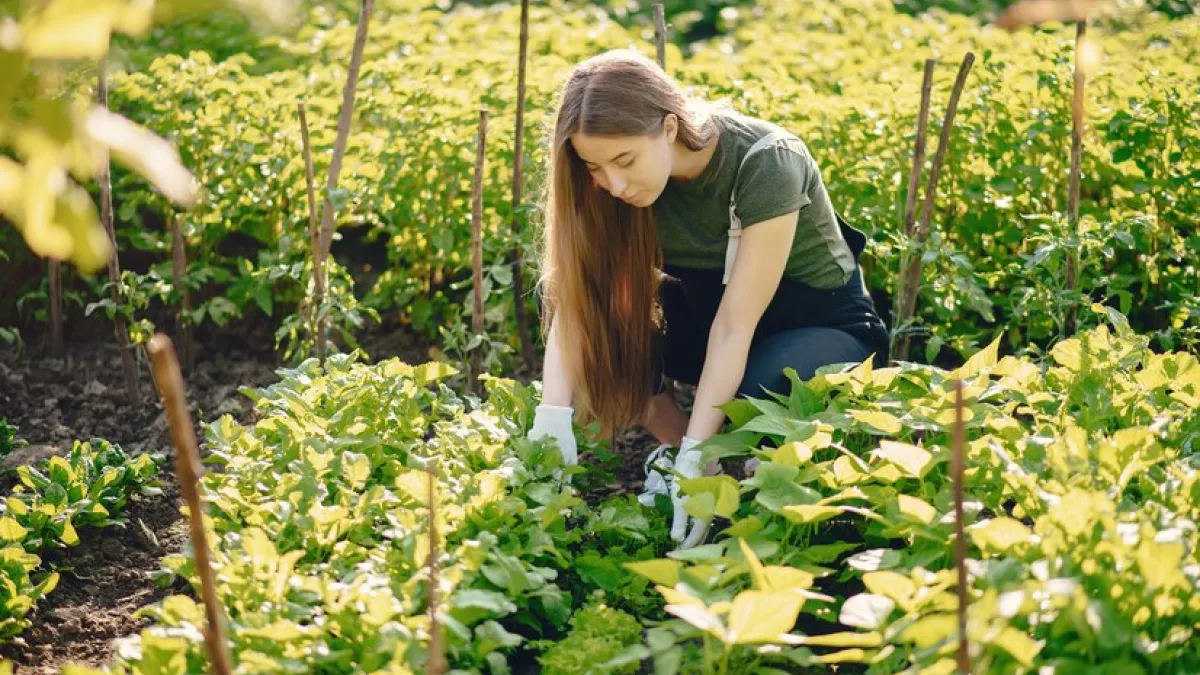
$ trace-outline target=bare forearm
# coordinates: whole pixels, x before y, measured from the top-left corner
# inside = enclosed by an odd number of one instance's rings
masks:
[[[734,397],[744,375],[753,333],[743,330],[721,330],[714,326],[708,343],[705,364],[698,387],[687,434],[691,438],[701,441],[705,440],[719,432],[725,421],[725,413],[717,407],[724,404]]]
[[[547,342],[542,374],[543,388],[542,403],[557,406],[571,406],[573,399],[573,388],[566,364],[558,320],[553,320]]]

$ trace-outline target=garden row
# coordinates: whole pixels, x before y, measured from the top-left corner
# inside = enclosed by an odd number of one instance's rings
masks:
[[[652,664],[657,673],[787,672],[857,661],[873,673],[953,673],[957,633],[952,482],[949,465],[956,382],[963,382],[965,432],[964,501],[969,643],[976,672],[1177,673],[1200,668],[1197,533],[1200,480],[1194,446],[1200,435],[1200,364],[1191,353],[1154,354],[1120,314],[1096,306],[1105,323],[1053,347],[1046,364],[998,353],[999,339],[953,371],[911,364],[876,370],[867,363],[834,367],[773,397],[727,403],[728,428],[703,445],[707,459],[762,459],[752,476],[721,475],[684,481],[692,515],[716,517],[715,537],[695,549],[668,553],[666,499],[646,508],[627,495],[588,505],[579,496],[605,483],[608,449],[585,433],[582,469],[563,469],[554,447],[524,438],[539,392],[509,380],[489,379],[487,402],[457,396],[441,382],[451,371],[441,363],[412,366],[392,360],[368,367],[345,356],[303,363],[269,388],[249,392],[262,418],[251,427],[222,418],[209,426],[206,439],[220,468],[204,478],[215,567],[238,672],[422,672],[436,631],[451,666],[462,672],[525,672],[537,658],[546,672],[607,672]],[[146,611],[156,625],[121,645],[112,672],[199,672],[204,668],[203,609],[189,597],[175,596]],[[167,557],[165,573],[196,582],[190,556]]]

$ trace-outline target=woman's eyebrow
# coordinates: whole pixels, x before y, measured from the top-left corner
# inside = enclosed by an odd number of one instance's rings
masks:
[[[627,150],[620,153],[609,160],[610,163],[616,161],[622,157],[631,154],[634,150]],[[596,164],[593,162],[589,161],[585,159],[585,163],[590,164]]]

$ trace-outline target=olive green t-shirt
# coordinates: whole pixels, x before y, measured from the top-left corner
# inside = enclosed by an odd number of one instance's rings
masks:
[[[712,114],[721,131],[713,156],[700,175],[689,181],[671,179],[653,207],[666,264],[689,268],[723,269],[728,238],[730,197],[737,181],[737,213],[744,228],[799,209],[797,227],[784,276],[821,289],[839,288],[847,283],[857,264],[842,234],[818,167],[804,143],[791,133],[774,141],[751,156],[738,174],[743,157],[758,139],[779,128],[771,123],[722,109]]]

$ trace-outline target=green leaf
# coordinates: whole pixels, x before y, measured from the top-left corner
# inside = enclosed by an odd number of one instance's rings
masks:
[[[957,634],[957,619],[956,615],[943,613],[923,616],[902,631],[899,637],[899,641],[914,643],[920,648],[925,649],[941,642],[952,636]]]
[[[513,603],[502,593],[483,589],[460,589],[452,595],[452,605],[456,608],[468,608],[485,610],[496,616],[503,616],[517,611],[517,606]]]

